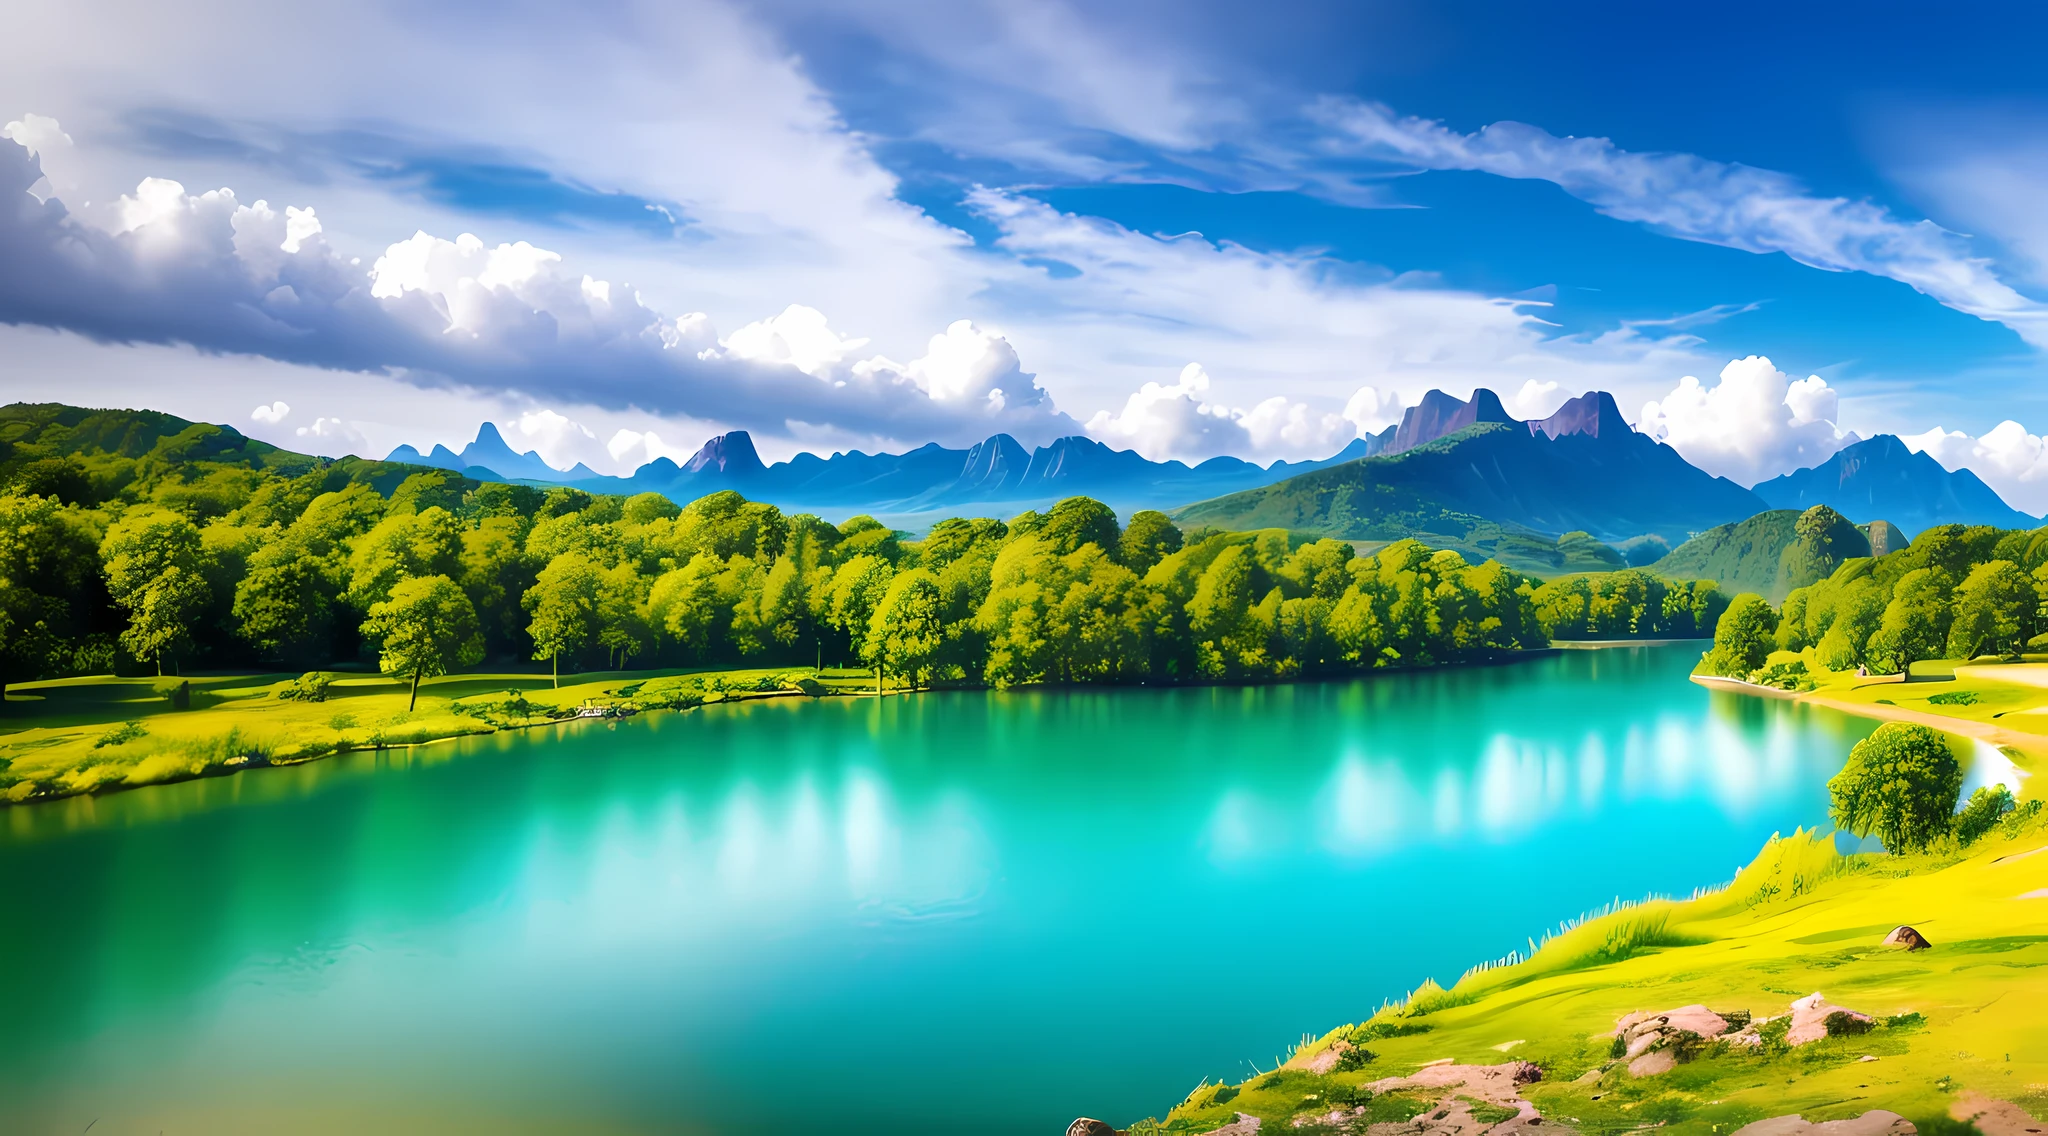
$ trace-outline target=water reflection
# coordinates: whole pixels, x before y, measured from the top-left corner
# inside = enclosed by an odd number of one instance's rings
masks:
[[[1079,1111],[1135,1117],[1170,1104],[1193,1080],[1365,1010],[1428,975],[1444,978],[1612,895],[1683,891],[1722,879],[1772,832],[1825,819],[1825,780],[1869,725],[1799,707],[1710,694],[1683,681],[1693,653],[1681,648],[1574,655],[1523,664],[1286,687],[1084,691],[758,704],[340,761],[4,813],[0,868],[15,890],[0,936],[0,972],[20,976],[0,1031],[0,1128],[59,1129],[112,1084],[134,1101],[211,1100],[377,1101],[385,1130],[436,1131],[430,1117],[530,1102],[537,1116],[577,1116],[596,1128],[688,1114],[716,1132],[809,1132],[805,1100],[832,1099],[840,1130],[1054,1131]],[[1441,905],[1441,881],[1497,875],[1506,864],[1533,868],[1483,904]],[[1343,967],[1299,967],[1302,928],[1345,947]],[[788,1092],[789,1060],[820,1036],[857,1039],[803,1065],[803,1094]],[[1644,830],[1686,832],[1655,858],[1610,853]],[[1386,914],[1428,907],[1433,916],[1385,936]],[[1995,778],[1991,756],[1980,749],[1973,779]],[[185,1128],[234,1131],[224,1113]]]

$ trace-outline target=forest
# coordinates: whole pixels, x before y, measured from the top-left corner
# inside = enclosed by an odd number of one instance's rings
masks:
[[[722,491],[682,506],[654,493],[625,498],[470,480],[443,471],[291,454],[218,428],[157,416],[10,406],[0,446],[0,662],[8,681],[97,673],[170,673],[184,668],[290,670],[373,664],[415,680],[493,660],[554,669],[799,664],[864,665],[908,685],[1264,679],[1441,662],[1545,645],[1551,639],[1709,634],[1726,602],[1710,582],[1668,582],[1638,570],[1547,581],[1404,539],[1362,556],[1349,541],[1292,539],[1285,531],[1183,531],[1159,511],[1119,518],[1101,502],[1078,497],[1009,518],[944,519],[918,539],[863,516],[835,524]]]
[[[1987,526],[1939,525],[1920,533],[1906,548],[1877,557],[1840,555],[1840,549],[1853,546],[1854,527],[1831,508],[1816,505],[1800,516],[1786,561],[1798,560],[1817,582],[1792,590],[1777,610],[1755,593],[1735,597],[1701,669],[1707,673],[1746,678],[1763,670],[1772,651],[1808,651],[1828,670],[1843,671],[1863,667],[1876,674],[1899,674],[1922,659],[1966,660],[1988,655],[2016,658],[2030,647],[2039,648],[2048,625],[2048,529],[2010,530]]]

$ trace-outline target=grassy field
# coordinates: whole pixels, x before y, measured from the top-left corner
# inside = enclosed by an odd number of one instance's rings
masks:
[[[1526,962],[1472,972],[1447,990],[1428,984],[1401,1005],[1303,1044],[1282,1067],[1237,1085],[1204,1085],[1160,1121],[1141,1122],[1130,1131],[1202,1133],[1229,1123],[1238,1112],[1263,1119],[1266,1131],[1363,1131],[1345,1124],[1404,1121],[1428,1112],[1443,1130],[1466,1115],[1482,1130],[1509,1118],[1497,1099],[1457,1100],[1457,1090],[1423,1089],[1396,1079],[1427,1074],[1432,1062],[1491,1066],[1516,1060],[1535,1063],[1542,1078],[1517,1090],[1550,1123],[1592,1133],[1656,1128],[1711,1136],[1766,1117],[1797,1113],[1819,1122],[1884,1108],[1907,1116],[1925,1133],[1968,1131],[1950,1112],[1976,1094],[2016,1103],[2034,1118],[2048,1117],[2048,824],[2037,809],[1960,850],[1908,857],[1839,856],[1829,837],[1803,833],[1774,841],[1726,888],[1688,902],[1652,902],[1586,921],[1546,941]],[[1613,1055],[1611,1032],[1625,1014],[1701,1004],[1724,1014],[1784,1015],[1791,1001],[1813,993],[1877,1019],[1871,1031],[1788,1048],[1768,1026],[1758,1050],[1708,1041],[1660,1075],[1634,1077]],[[1934,947],[1911,953],[1879,945],[1902,922],[1919,929]],[[1332,1052],[1356,1044],[1374,1055],[1368,1063],[1331,1067]]]
[[[544,725],[586,712],[629,713],[686,709],[709,702],[773,696],[873,693],[873,673],[796,668],[584,673],[565,677],[558,690],[545,674],[464,674],[425,681],[415,709],[407,711],[409,684],[377,675],[324,672],[311,684],[296,674],[225,675],[167,679],[92,677],[12,685],[0,710],[0,802],[15,803],[241,771],[250,767],[301,762],[347,751],[407,746],[500,730]]]

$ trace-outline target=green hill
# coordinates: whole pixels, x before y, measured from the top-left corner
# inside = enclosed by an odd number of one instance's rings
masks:
[[[1881,520],[1870,526],[1854,526],[1823,505],[1806,511],[1774,510],[1699,533],[1650,566],[1652,571],[1669,578],[1713,579],[1727,595],[1754,592],[1777,604],[1793,589],[1823,578],[1844,560],[1872,555],[1872,532],[1889,547],[1904,547],[1894,527]],[[1799,520],[1809,514],[1815,515],[1817,528],[1807,547],[1800,547]]]
[[[1482,422],[1396,455],[1368,458],[1314,471],[1272,485],[1186,506],[1174,515],[1181,523],[1230,529],[1273,528],[1357,541],[1388,541],[1413,536],[1437,545],[1479,552],[1533,572],[1586,570],[1558,547],[1558,534],[1581,532],[1608,543],[1655,533],[1670,539],[1756,512],[1760,502],[1745,489],[1686,464],[1675,451],[1631,430],[1549,436],[1522,423]]]

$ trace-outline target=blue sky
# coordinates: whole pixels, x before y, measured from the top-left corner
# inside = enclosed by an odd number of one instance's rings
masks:
[[[0,270],[0,377],[21,396],[159,405],[304,448],[380,452],[399,442],[461,444],[489,417],[555,462],[617,470],[743,426],[771,453],[1082,432],[1162,458],[1319,456],[1395,416],[1425,390],[1491,386],[1527,415],[1596,388],[1704,467],[1749,482],[1809,463],[1855,436],[1897,431],[1953,466],[1971,465],[2021,507],[2048,511],[2048,366],[2048,84],[2037,61],[2048,15],[2029,5],[1863,6],[1852,20],[1822,6],[1409,3],[760,3],[267,6],[235,0],[69,5],[28,0],[0,57],[0,109],[21,170]]]

